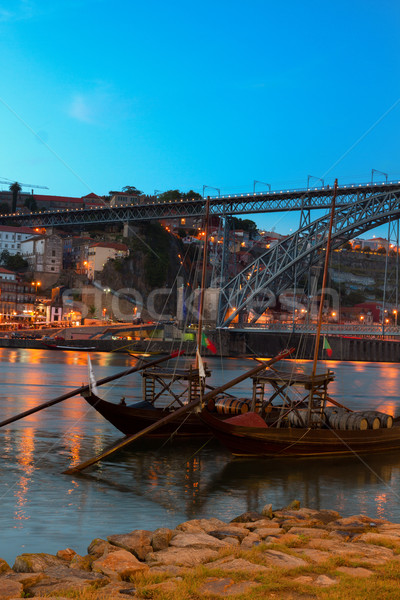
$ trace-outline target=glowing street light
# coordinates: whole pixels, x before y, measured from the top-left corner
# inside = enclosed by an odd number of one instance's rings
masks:
[[[35,292],[37,295],[37,288],[41,286],[41,282],[39,281],[32,281],[31,285],[34,287],[35,287]]]

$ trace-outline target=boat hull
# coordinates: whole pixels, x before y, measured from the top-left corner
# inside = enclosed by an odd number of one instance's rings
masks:
[[[291,428],[271,428],[245,427],[229,423],[229,420],[223,420],[204,409],[199,416],[211,430],[217,439],[235,456],[260,457],[301,457],[324,456],[328,457],[383,452],[400,449],[400,426],[396,422],[392,428],[360,430],[346,430]]]
[[[119,430],[126,435],[131,435],[139,432],[167,416],[171,414],[171,411],[154,408],[139,408],[132,405],[115,404],[104,400],[94,394],[84,394],[83,396],[88,403],[94,408],[108,421]],[[150,438],[166,438],[172,436],[176,438],[203,437],[213,437],[209,429],[199,418],[196,414],[190,413],[176,418],[145,436]]]

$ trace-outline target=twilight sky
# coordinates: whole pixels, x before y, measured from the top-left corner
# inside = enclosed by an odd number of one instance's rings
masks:
[[[387,172],[391,180],[400,179],[400,54],[398,49],[400,6],[395,0],[310,1],[228,0],[204,0],[200,3],[152,0],[0,0],[0,178],[50,187],[47,194],[82,196],[92,191],[101,195],[130,184],[148,193],[173,189],[203,191],[204,185],[220,188],[221,193],[252,192],[254,180],[270,183],[273,189],[305,187],[308,175],[342,183],[371,181],[371,169]],[[254,218],[261,225],[287,233],[299,217],[274,215]]]

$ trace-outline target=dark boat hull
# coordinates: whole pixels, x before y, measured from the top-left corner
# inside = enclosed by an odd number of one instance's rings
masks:
[[[84,394],[83,396],[90,405],[94,408],[109,422],[126,435],[131,435],[139,432],[170,414],[172,411],[152,408],[141,408],[131,405],[115,404],[104,400],[93,394]],[[145,437],[160,438],[166,438],[173,435],[176,438],[201,437],[212,437],[212,434],[206,425],[201,421],[197,415],[193,413],[189,413],[178,417],[150,433]]]
[[[206,410],[203,410],[200,416],[203,421],[211,430],[215,436],[233,455],[252,457],[282,457],[341,456],[390,451],[400,449],[400,425],[396,422],[392,428],[370,429],[361,431],[357,430],[310,429],[302,428],[267,428],[245,427],[232,424],[228,421],[220,419]]]

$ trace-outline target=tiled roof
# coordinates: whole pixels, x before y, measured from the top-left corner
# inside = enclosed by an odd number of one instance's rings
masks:
[[[28,227],[24,227],[4,226],[0,225],[0,231],[4,232],[17,233],[24,233],[26,234],[35,235],[35,233],[34,229]]]
[[[95,242],[91,244],[90,243],[90,247],[98,247],[109,248],[122,251],[127,251],[128,247],[124,244],[115,242]]]

